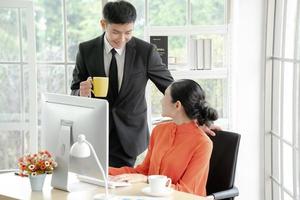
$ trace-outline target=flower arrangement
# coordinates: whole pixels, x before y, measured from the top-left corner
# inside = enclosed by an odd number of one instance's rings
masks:
[[[57,165],[57,164],[51,155],[47,150],[43,150],[45,151],[41,151],[36,154],[32,154],[26,155],[18,159],[18,166],[21,172],[20,173],[21,177],[22,175],[24,176],[28,175],[35,176],[39,174],[52,173],[52,172]]]

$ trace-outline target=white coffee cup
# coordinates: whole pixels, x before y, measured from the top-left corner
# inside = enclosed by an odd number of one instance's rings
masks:
[[[162,175],[150,175],[149,177],[148,175],[148,180],[150,187],[150,192],[153,193],[160,193],[165,192],[168,187],[169,189],[172,183],[171,179],[166,176]]]

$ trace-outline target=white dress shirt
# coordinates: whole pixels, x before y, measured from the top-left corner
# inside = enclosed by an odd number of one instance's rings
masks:
[[[125,53],[126,49],[124,45],[124,47],[120,49],[115,49],[117,53],[115,55],[116,60],[117,64],[118,72],[118,89],[120,90],[123,78],[124,67],[125,59]],[[112,57],[111,49],[113,48],[109,43],[106,37],[106,33],[105,32],[104,39],[104,52],[103,50],[104,66],[105,72],[107,76],[108,78],[109,76],[109,69]]]

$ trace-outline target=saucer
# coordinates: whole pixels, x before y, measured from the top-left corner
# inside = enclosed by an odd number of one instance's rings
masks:
[[[160,192],[158,193],[154,193],[150,191],[150,187],[146,187],[141,190],[144,194],[151,196],[158,197],[164,197],[168,196],[172,194],[173,190],[172,188],[168,188],[166,187],[165,191]]]

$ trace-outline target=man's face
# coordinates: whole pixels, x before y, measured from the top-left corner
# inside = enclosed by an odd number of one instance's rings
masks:
[[[104,20],[101,20],[101,25],[103,29],[106,33],[106,37],[109,43],[113,48],[118,48],[116,49],[123,48],[126,44],[132,37],[133,30],[134,28],[134,23],[120,24],[115,24],[111,23],[111,24]]]

